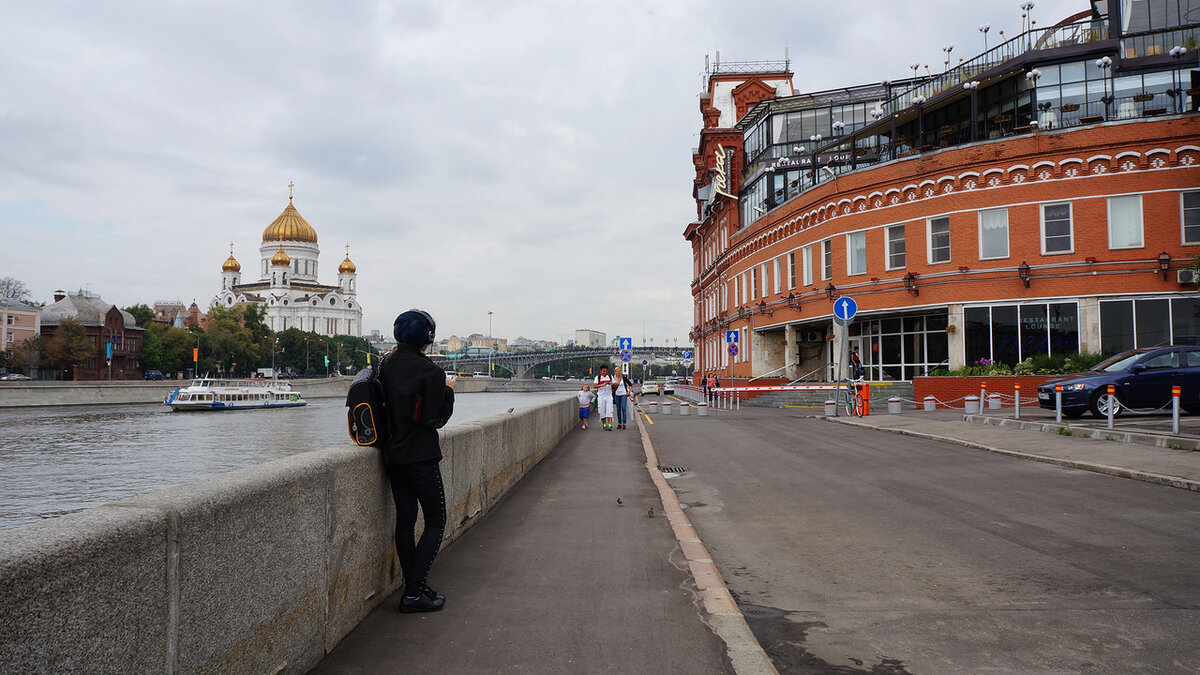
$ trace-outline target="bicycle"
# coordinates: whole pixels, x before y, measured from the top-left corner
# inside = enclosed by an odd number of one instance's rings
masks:
[[[848,416],[857,417],[863,417],[865,410],[864,400],[854,381],[844,380],[840,383],[843,388],[841,394],[842,402]]]

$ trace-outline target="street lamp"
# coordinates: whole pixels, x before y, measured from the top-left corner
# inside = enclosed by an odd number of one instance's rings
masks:
[[[1180,106],[1178,102],[1178,98],[1182,93],[1182,83],[1180,80],[1177,85],[1178,66],[1179,60],[1186,54],[1187,48],[1180,46],[1174,46],[1168,53],[1175,61],[1175,65],[1172,71],[1172,88],[1166,92],[1171,96],[1173,109],[1176,113],[1180,112]]]
[[[1023,261],[1017,268],[1019,278],[1023,283],[1025,288],[1030,288],[1031,269],[1027,262]]]
[[[1114,98],[1108,93],[1108,70],[1112,65],[1112,59],[1106,55],[1096,60],[1095,65],[1103,71],[1103,77],[1104,95],[1101,100],[1105,105],[1105,118],[1109,118],[1109,106]]]
[[[946,45],[941,48],[944,53],[944,72],[948,72],[948,65],[950,61],[950,54],[954,48],[954,44],[952,43]]]
[[[972,80],[963,84],[963,88],[970,92],[971,98],[970,108],[971,112],[971,130],[970,139],[974,143],[977,139],[978,115],[977,110],[977,90],[979,86],[979,81]]]
[[[924,138],[923,115],[923,106],[927,99],[924,95],[917,95],[913,100],[917,106],[918,118],[918,148],[923,148],[925,144]]]
[[[812,179],[812,184],[815,186],[817,182],[817,157],[816,153],[817,149],[817,144],[822,140],[822,136],[820,134],[810,135],[811,148],[810,155]]]
[[[987,23],[979,25],[978,30],[983,34],[984,42],[984,51],[987,52],[987,34],[990,30],[991,26]]]
[[[1025,77],[1029,83],[1031,100],[1031,111],[1037,111],[1037,82],[1043,73],[1038,69],[1034,68],[1025,73]],[[1030,112],[1033,117],[1029,125],[1036,127],[1039,124],[1036,112]]]
[[[489,324],[489,332],[488,334],[489,350],[488,356],[489,366],[488,376],[491,377],[493,373],[492,354],[494,351],[494,344],[492,338],[492,320],[493,312],[488,310]]]
[[[1036,3],[1031,1],[1020,4],[1022,11],[1022,30],[1026,32],[1027,36],[1027,45],[1032,46],[1032,37],[1031,32],[1035,23],[1032,17],[1032,10]]]
[[[1167,277],[1170,265],[1171,259],[1170,255],[1164,251],[1157,256],[1158,267],[1164,281],[1168,278]]]

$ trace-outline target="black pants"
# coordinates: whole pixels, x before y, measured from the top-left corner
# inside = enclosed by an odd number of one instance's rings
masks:
[[[446,512],[445,497],[438,460],[408,464],[384,465],[389,478],[397,514],[396,518],[395,545],[404,578],[406,595],[414,595],[424,591],[428,575],[439,548],[446,524]],[[414,544],[414,536],[419,504],[423,514],[424,529],[420,538]]]

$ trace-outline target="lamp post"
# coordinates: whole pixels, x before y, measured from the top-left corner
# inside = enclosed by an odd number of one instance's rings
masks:
[[[917,107],[918,117],[918,140],[917,144],[918,148],[923,148],[925,144],[924,137],[923,114],[923,106],[927,99],[924,95],[917,95],[913,100]]]
[[[1112,58],[1105,56],[1096,60],[1095,65],[1102,70],[1103,74],[1102,80],[1104,88],[1104,95],[1101,99],[1105,106],[1105,119],[1109,117],[1109,105],[1113,101],[1113,97],[1108,93],[1108,70],[1112,64]]]
[[[812,175],[811,177],[812,183],[815,186],[817,182],[817,157],[816,153],[817,149],[817,144],[822,140],[822,136],[820,134],[810,135],[811,148],[810,153],[811,167],[810,167]]]
[[[963,84],[963,88],[969,92],[971,97],[970,104],[971,126],[970,141],[974,143],[977,139],[978,123],[977,98],[977,90],[979,86],[979,81],[972,80]]]
[[[1180,46],[1175,46],[1168,52],[1175,62],[1172,72],[1172,88],[1166,92],[1171,96],[1173,112],[1177,113],[1180,112],[1181,105],[1177,102],[1182,93],[1182,82],[1178,80],[1178,65],[1181,58],[1187,53],[1187,48]]]
[[[1166,281],[1170,265],[1171,259],[1170,255],[1164,251],[1157,256],[1158,267],[1164,281]]]
[[[948,65],[950,61],[950,54],[954,48],[955,44],[952,43],[945,45],[941,48],[944,53],[944,72],[948,72]]]
[[[1032,16],[1032,10],[1035,5],[1032,1],[1021,3],[1020,7],[1022,10],[1022,31],[1026,33],[1027,39],[1027,48],[1030,48],[1032,44],[1032,37],[1031,33],[1034,23]]]
[[[990,30],[990,24],[985,24],[979,25],[978,30],[983,34],[984,44],[984,52],[986,53],[988,49],[987,44],[987,34]]]
[[[1036,127],[1039,123],[1037,117],[1037,82],[1043,73],[1038,69],[1034,68],[1026,72],[1025,76],[1029,84],[1031,99],[1031,114],[1033,118],[1029,124]]]
[[[492,321],[493,311],[488,311],[489,323],[489,331],[488,335],[489,351],[488,355],[489,369],[488,374],[490,378],[493,373],[492,354],[494,351],[494,344],[492,338]]]

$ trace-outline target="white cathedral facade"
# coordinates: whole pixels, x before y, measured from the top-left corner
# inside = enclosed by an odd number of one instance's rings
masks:
[[[337,285],[323,285],[318,282],[318,260],[320,252],[316,230],[296,211],[289,193],[289,203],[282,213],[263,232],[260,250],[260,276],[258,280],[243,283],[240,264],[234,257],[231,243],[230,257],[221,266],[221,291],[212,299],[211,306],[231,307],[244,303],[260,304],[266,311],[266,323],[274,332],[292,328],[324,335],[361,335],[362,310],[357,299],[357,282],[356,267],[349,258],[347,245],[346,258],[338,265]]]

